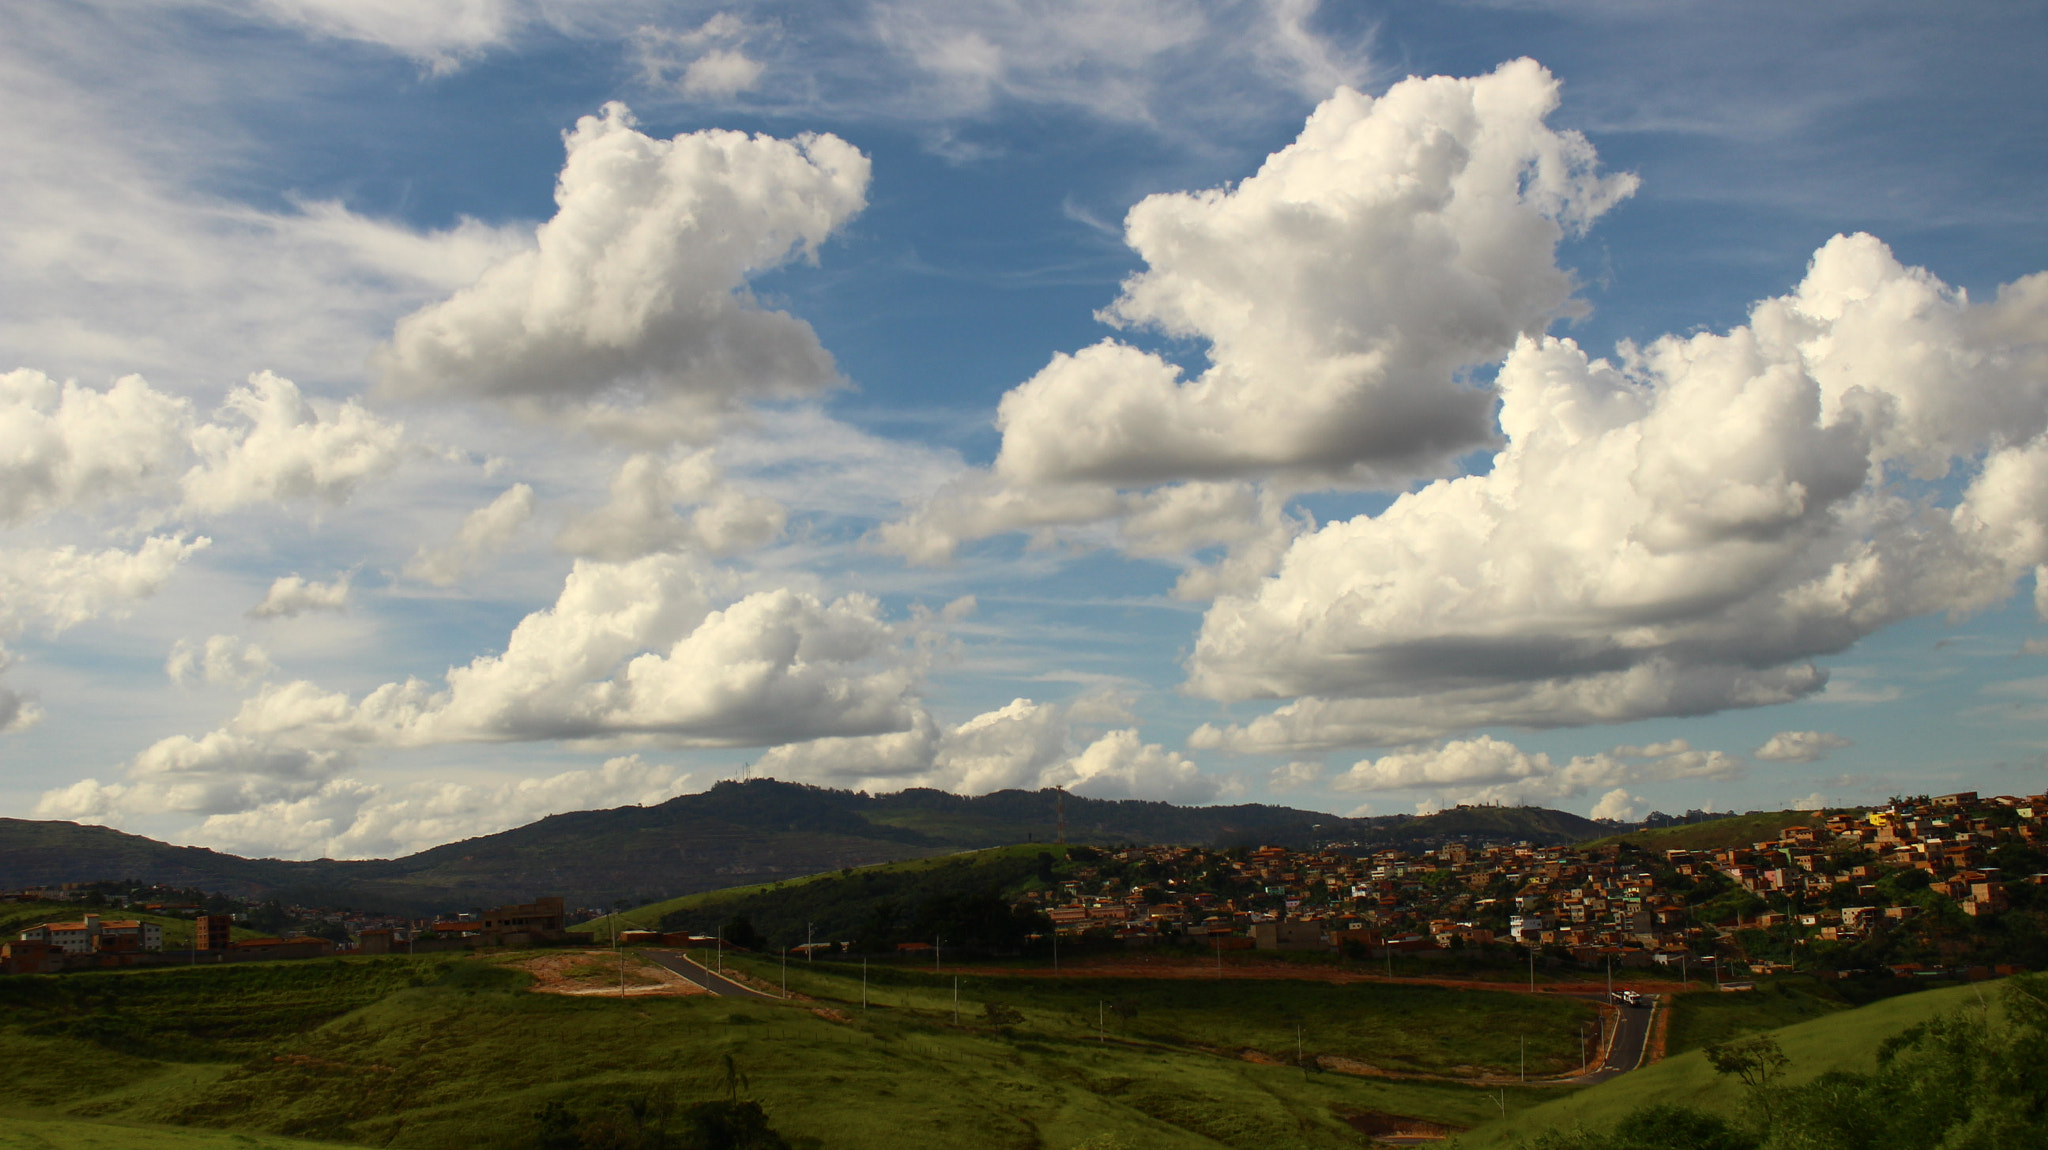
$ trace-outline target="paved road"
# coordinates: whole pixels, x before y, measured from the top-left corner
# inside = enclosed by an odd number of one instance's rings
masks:
[[[747,987],[706,968],[677,951],[650,950],[643,953],[646,958],[719,996],[751,998],[770,998],[775,997]]]
[[[1642,1062],[1657,1001],[1657,996],[1645,995],[1645,1005],[1641,1007],[1617,1005],[1615,1012],[1619,1018],[1619,1031],[1614,1035],[1606,1061],[1579,1082],[1598,1083],[1638,1068]]]

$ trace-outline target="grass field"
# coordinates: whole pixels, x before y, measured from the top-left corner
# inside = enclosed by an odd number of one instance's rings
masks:
[[[1231,1052],[1252,1051],[1293,1061],[1298,1041],[1305,1054],[1334,1056],[1394,1072],[1464,1076],[1519,1074],[1525,1040],[1530,1077],[1569,1073],[1581,1066],[1580,1028],[1594,1019],[1594,1008],[1580,999],[1377,982],[1341,984],[1296,979],[1225,980],[1008,977],[875,966],[867,972],[868,1000],[876,1006],[902,1007],[951,1017],[956,979],[965,1022],[980,1019],[991,1001],[1022,1016],[1014,1028],[1067,1040],[1095,1038],[1099,1030],[1109,1038]],[[790,991],[857,1010],[862,996],[858,965],[793,961],[787,966]],[[774,960],[734,957],[727,964],[779,989],[784,969]]]
[[[0,1116],[0,1150],[129,1150],[136,1147],[170,1150],[332,1150],[337,1144],[239,1132],[145,1126],[7,1114]]]
[[[963,982],[962,1025],[951,1023],[951,984],[897,971],[885,990],[896,997],[863,1013],[857,1005],[702,998],[572,998],[526,993],[529,977],[504,965],[527,952],[490,956],[390,957],[15,978],[0,981],[0,1123],[15,1147],[278,1146],[286,1137],[434,1150],[512,1150],[533,1144],[539,1111],[557,1101],[584,1115],[655,1097],[690,1102],[715,1096],[722,1059],[729,1053],[775,1125],[797,1145],[847,1150],[918,1145],[1064,1150],[1107,1137],[1130,1147],[1337,1148],[1361,1143],[1347,1116],[1397,1113],[1466,1127],[1554,1096],[1557,1087],[1486,1091],[1452,1083],[1392,1081],[1317,1071],[1178,1044],[1208,1036],[1292,1056],[1292,1017],[1368,1046],[1372,1034],[1403,1036],[1402,1056],[1421,1066],[1468,1058],[1466,1044],[1500,1062],[1484,1011],[1460,1014],[1419,987],[1377,998],[1321,983],[1237,983],[1227,1021],[1203,1025],[1197,1018],[1213,988],[1156,982],[1049,985]],[[1089,994],[1113,995],[1133,1012],[1101,1043],[1083,1026]],[[998,1027],[981,1007],[991,989],[1006,991],[1016,1015]],[[819,992],[858,983],[841,973],[803,972]]]
[[[664,900],[597,918],[570,928],[572,932],[589,933],[597,938],[608,940],[613,930],[654,929],[665,915],[681,910],[706,910],[721,913],[726,906],[739,907],[758,896],[818,883],[831,883],[849,876],[910,876],[959,867],[984,868],[1010,860],[1032,860],[1043,851],[1064,858],[1065,847],[1045,844],[1027,844],[989,848],[782,879],[753,885],[730,887]]]
[[[1544,1130],[1581,1124],[1596,1129],[1610,1126],[1631,1110],[1653,1104],[1672,1103],[1731,1113],[1740,1105],[1742,1086],[1714,1072],[1700,1051],[1692,1051],[1473,1130],[1457,1139],[1457,1150],[1503,1150]],[[1868,1071],[1875,1066],[1875,1052],[1883,1040],[1935,1015],[1996,1000],[1996,984],[1977,984],[1902,995],[1773,1030],[1790,1062],[1784,1081],[1792,1086],[1834,1069]]]

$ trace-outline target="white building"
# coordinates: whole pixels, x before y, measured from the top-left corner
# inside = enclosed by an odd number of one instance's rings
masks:
[[[19,936],[21,941],[45,942],[69,954],[88,954],[104,949],[159,951],[163,945],[162,927],[157,923],[135,920],[102,922],[97,914],[86,914],[82,921],[45,923],[22,931]]]

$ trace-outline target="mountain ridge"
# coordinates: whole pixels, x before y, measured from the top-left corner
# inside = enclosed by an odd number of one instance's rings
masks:
[[[1149,843],[1304,846],[1344,841],[1409,846],[1473,835],[1563,843],[1611,832],[1611,828],[1574,815],[1540,808],[1459,808],[1429,816],[1396,815],[1357,819],[1264,803],[1190,808],[1157,801],[1092,799],[1047,789],[964,796],[921,787],[877,796],[768,779],[724,783],[659,804],[558,813],[519,827],[436,846],[401,858],[356,860],[253,859],[199,847],[177,846],[110,828],[65,822],[0,819],[0,890],[106,879],[129,879],[314,905],[413,913],[524,900],[538,893],[562,894],[578,906],[690,894],[759,880],[1058,837],[1063,806],[1067,841],[1086,844]]]

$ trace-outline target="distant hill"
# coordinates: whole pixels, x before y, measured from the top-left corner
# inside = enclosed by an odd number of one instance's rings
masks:
[[[557,892],[578,905],[606,905],[623,896],[643,901],[758,881],[1019,842],[1054,840],[1063,801],[1067,838],[1075,843],[1200,842],[1281,832],[1333,817],[1317,812],[1259,804],[1191,808],[1161,802],[1096,800],[1058,793],[1007,791],[972,798],[924,788],[877,796],[759,779],[722,784],[657,805],[559,814],[509,831],[453,843],[399,859],[358,861],[250,859],[77,823],[0,819],[0,889],[102,879],[139,879],[252,897],[401,912],[456,909]]]
[[[1080,844],[1153,843],[1305,846],[1336,843],[1424,848],[1452,839],[1565,843],[1612,832],[1610,827],[1568,813],[1537,808],[1461,807],[1431,815],[1345,819],[1321,812],[1260,804],[1202,807],[1013,790],[972,797],[923,788],[876,796],[758,778],[718,785],[659,804],[558,814],[528,825],[395,859],[354,861],[250,859],[75,823],[0,819],[0,889],[102,879],[131,879],[316,905],[411,913],[470,908],[555,892],[576,905],[603,906],[625,897],[641,902],[792,876],[1009,844],[1054,841],[1063,803],[1067,841]]]

